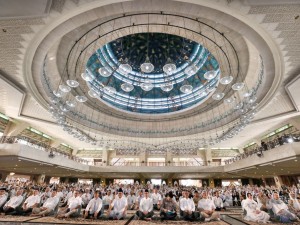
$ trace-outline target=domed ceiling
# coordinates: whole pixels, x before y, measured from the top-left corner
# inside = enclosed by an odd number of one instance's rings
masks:
[[[137,3],[124,2],[121,7],[105,6],[87,10],[72,20],[68,20],[54,28],[49,27],[49,31],[42,33],[26,62],[32,68],[26,68],[26,75],[34,96],[50,112],[49,116],[73,137],[85,142],[100,146],[103,140],[109,141],[115,139],[128,141],[130,146],[135,143],[143,148],[146,142],[154,149],[166,146],[178,147],[177,142],[187,143],[187,148],[193,143],[198,147],[207,143],[214,144],[232,137],[242,130],[253,118],[258,103],[265,99],[276,74],[266,55],[261,57],[256,45],[258,38],[251,44],[232,24],[238,24],[239,20],[230,20],[231,15],[226,15],[231,22],[224,25],[217,15],[213,18],[207,17],[207,7],[197,6],[197,13],[189,16],[190,11],[166,13],[152,9],[147,12],[140,12]],[[179,9],[181,3],[166,1],[163,7],[165,12],[170,11],[173,4]],[[142,71],[145,62],[153,64],[154,70],[150,72]],[[164,70],[165,64],[172,64],[177,68],[168,73]],[[126,6],[131,11],[125,14],[121,9]],[[189,75],[187,68],[191,69],[194,65],[194,74]],[[213,72],[213,76],[205,76],[206,72]],[[115,12],[107,16],[105,12]],[[200,11],[203,17],[197,17]],[[118,142],[122,146],[126,145],[122,142]],[[265,70],[268,76],[263,76]],[[261,42],[265,39],[261,36]],[[35,64],[31,63],[35,58]]]
[[[204,47],[200,44],[179,36],[161,33],[138,33],[120,38],[105,45],[98,49],[88,60],[86,66],[86,72],[91,78],[88,82],[91,91],[89,92],[91,96],[119,109],[131,112],[149,114],[157,114],[175,112],[195,106],[204,102],[217,87],[220,76],[219,64],[213,55]],[[141,70],[141,65],[147,60],[153,64],[154,68],[150,73],[146,73]],[[175,66],[171,72],[163,71],[164,66],[169,63]],[[203,76],[209,71],[214,75],[208,79]],[[192,67],[195,71],[189,74],[188,70]],[[187,87],[192,89],[185,90]]]

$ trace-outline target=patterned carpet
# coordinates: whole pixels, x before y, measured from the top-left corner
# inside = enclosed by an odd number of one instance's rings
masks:
[[[167,225],[194,225],[199,224],[220,225],[224,225],[229,224],[223,221],[208,222],[206,223],[198,221],[196,222],[186,222],[182,220],[168,221],[159,221],[159,214],[155,215],[156,219],[149,221],[133,220],[129,221],[127,220],[133,216],[135,212],[133,211],[128,211],[127,218],[124,220],[119,221],[113,220],[114,221],[103,219],[96,220],[79,218],[63,219],[59,219],[52,217],[34,217],[26,216],[28,217],[22,216],[0,216],[0,225],[24,225],[30,223],[36,225],[49,224],[53,225],[60,224],[71,224],[84,225],[86,224],[109,225],[160,225],[158,224]],[[241,221],[243,221],[240,209],[232,209],[225,212],[220,213],[224,215],[228,215]],[[244,221],[245,224],[254,225],[258,225],[258,223]],[[289,223],[295,225],[300,225],[300,223]],[[274,224],[279,225],[282,223],[272,223],[274,222],[268,224]]]

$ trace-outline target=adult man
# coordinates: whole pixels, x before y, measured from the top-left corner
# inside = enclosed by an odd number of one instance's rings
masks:
[[[53,190],[50,197],[45,201],[42,207],[39,207],[33,208],[31,216],[47,216],[51,214],[53,214],[55,208],[58,204],[59,202],[59,198],[55,195],[57,194],[56,190]]]
[[[16,196],[11,197],[9,201],[5,204],[3,208],[3,212],[6,214],[15,214],[16,212],[16,208],[20,206],[23,201],[23,195],[22,197],[23,191],[24,190],[20,189],[16,192]]]
[[[31,213],[33,209],[33,208],[37,207],[40,203],[41,199],[39,195],[39,191],[38,190],[34,190],[33,194],[26,199],[21,208],[17,208],[17,214],[21,215],[25,215]]]
[[[139,210],[136,213],[136,214],[139,218],[140,219],[149,221],[152,220],[152,216],[154,215],[153,210],[153,202],[152,198],[149,197],[149,191],[146,189],[144,193],[144,198],[142,198],[139,206]]]
[[[223,211],[227,209],[223,206],[223,201],[221,197],[220,198],[219,193],[220,192],[216,191],[214,196],[213,198],[213,202],[216,208],[215,210],[218,211]]]
[[[173,195],[172,193],[166,193],[165,198],[163,199],[160,212],[161,220],[171,220],[175,219],[177,215],[176,210],[177,206],[175,201],[172,199]]]
[[[144,196],[143,197],[143,192],[141,189],[138,193],[138,196],[136,200],[136,209],[140,209],[139,208],[140,203]]]
[[[68,218],[72,216],[78,216],[78,210],[81,206],[82,204],[82,200],[80,196],[78,191],[74,191],[74,196],[70,197],[69,199],[66,207],[62,207],[59,211],[57,217],[60,218],[64,218],[64,217]]]
[[[280,201],[278,192],[274,192],[273,195],[273,197],[269,202],[268,208],[270,209],[271,208],[275,215],[279,217],[281,221],[289,220],[290,221],[300,221],[300,220],[296,215],[292,213],[288,210],[288,206],[281,200]]]
[[[134,193],[134,191],[132,191],[131,190],[130,195],[127,196],[128,205],[128,209],[133,210],[136,208],[136,204],[137,198]]]
[[[179,202],[180,210],[180,216],[183,217],[184,220],[191,221],[195,220],[195,206],[193,201],[190,197],[189,199],[189,192],[187,191],[182,191],[182,197],[181,197]]]
[[[124,219],[124,218],[126,215],[126,213],[128,205],[127,200],[123,195],[123,191],[121,188],[118,190],[118,194],[117,196],[112,202],[110,205],[107,214],[108,212],[109,219],[115,219],[117,220]],[[113,207],[113,211],[112,209]]]
[[[194,191],[193,201],[194,201],[195,206],[199,204],[198,203],[201,198],[200,199],[200,195],[198,191]]]
[[[88,218],[91,217],[95,219],[99,218],[101,214],[102,205],[102,201],[99,197],[99,191],[95,191],[94,194],[94,198],[90,200],[86,207],[85,211],[84,212],[84,218]]]
[[[103,202],[102,200],[103,205],[103,209],[108,209],[110,205],[113,200],[113,195],[111,194],[111,190],[109,189],[106,194],[103,198]]]
[[[46,187],[45,191],[41,196],[41,201],[42,203],[46,202],[47,199],[51,197],[51,191],[50,187]]]
[[[7,191],[6,193],[6,188],[2,187],[0,189],[0,212],[2,212],[3,208],[4,205],[7,200],[8,196]]]
[[[84,209],[88,204],[92,198],[92,194],[91,196],[89,188],[86,188],[85,191],[84,195],[83,193],[81,197],[82,199]],[[99,193],[98,194],[99,196]]]
[[[215,206],[213,202],[213,200],[209,199],[208,196],[207,191],[203,191],[202,194],[202,198],[198,203],[198,208],[200,212],[201,217],[204,217],[206,222],[210,221],[211,220],[220,220],[220,216],[219,213],[215,212]]]
[[[152,192],[151,196],[153,203],[153,207],[155,210],[159,210],[160,208],[162,198],[160,194],[159,192],[158,194],[158,190],[159,189],[155,188],[153,190],[153,194]]]

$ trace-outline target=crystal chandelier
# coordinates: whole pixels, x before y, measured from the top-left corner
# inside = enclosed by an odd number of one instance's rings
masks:
[[[173,63],[172,62],[170,58],[169,57],[166,63],[163,67],[163,71],[167,74],[169,75],[175,72],[176,68],[176,65]]]
[[[148,91],[152,90],[154,86],[151,81],[152,80],[147,79],[142,83],[141,82],[140,86],[144,91]]]
[[[100,67],[98,71],[100,75],[104,77],[108,77],[112,75],[112,71],[111,71],[107,68],[106,67],[102,67],[101,69]]]
[[[150,61],[149,57],[147,55],[145,62],[141,64],[141,65],[140,67],[142,72],[146,73],[150,73],[154,70],[154,66]]]
[[[187,84],[184,85],[180,87],[180,91],[186,94],[191,93],[193,89],[193,87],[191,85]]]
[[[232,76],[226,76],[222,78],[221,77],[220,82],[221,84],[226,85],[230,84],[232,82],[233,78]]]
[[[213,70],[209,70],[211,71],[207,71],[204,75],[204,78],[208,80],[214,79],[217,75],[217,72]]]
[[[173,88],[173,84],[169,83],[170,84],[167,83],[163,85],[162,84],[161,88],[164,92],[168,92],[172,90]]]
[[[129,92],[133,90],[134,88],[134,86],[132,84],[128,83],[123,83],[121,86],[122,90],[126,92]]]

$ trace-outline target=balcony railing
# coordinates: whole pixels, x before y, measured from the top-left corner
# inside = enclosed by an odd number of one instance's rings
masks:
[[[225,164],[230,164],[245,158],[249,157],[253,155],[262,156],[264,151],[267,151],[278,147],[283,145],[288,144],[295,142],[300,142],[300,134],[294,134],[292,135],[286,135],[278,137],[278,138],[271,141],[266,142],[262,142],[261,146],[259,146],[252,150],[244,153],[242,153],[230,159],[226,160],[225,159]]]
[[[137,167],[144,166],[152,167],[157,167],[174,166],[218,166],[222,165],[221,162],[204,162],[206,161],[198,162],[187,162],[189,161],[181,162],[132,162],[125,161],[121,162],[117,162],[110,166],[127,166],[132,167],[130,166]]]
[[[60,149],[49,146],[49,144],[34,140],[34,139],[22,136],[2,136],[0,139],[0,143],[7,144],[19,144],[29,146],[36,149],[41,150],[45,152],[51,153],[54,155],[58,155],[83,164],[87,165],[91,165],[99,167],[106,166],[105,164],[106,163],[89,161],[66,153]],[[150,167],[154,167],[177,166],[214,166],[220,166],[224,164],[220,162],[202,161],[194,161],[172,162],[133,162],[123,161],[121,162],[117,162],[113,164],[107,166],[115,166],[119,167],[123,166],[134,167],[140,167],[145,166]]]
[[[7,144],[19,144],[29,146],[36,149],[51,153],[53,156],[58,155],[64,157],[82,164],[91,165],[92,163],[86,160],[67,154],[61,150],[57,148],[52,147],[45,143],[38,141],[35,140],[31,138],[20,136],[2,136],[0,140],[0,143]]]

